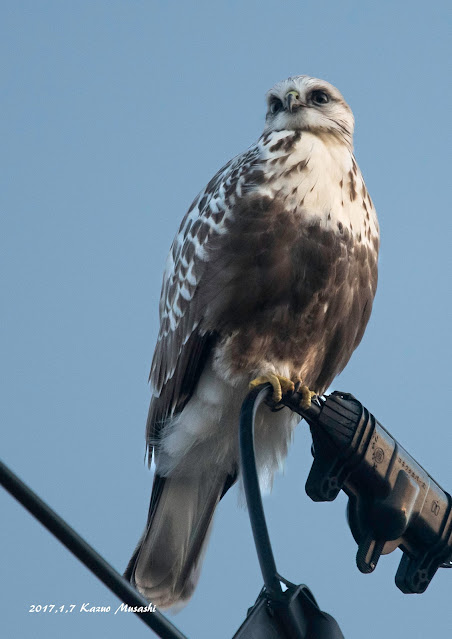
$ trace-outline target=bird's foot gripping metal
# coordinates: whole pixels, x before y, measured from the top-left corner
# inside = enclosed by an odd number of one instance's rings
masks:
[[[316,397],[316,393],[308,388],[302,381],[303,380],[299,379],[295,382],[294,393],[298,394],[300,398],[300,407],[304,410],[308,410],[311,406],[312,399]]]
[[[294,393],[298,395],[300,407],[305,410],[309,409],[311,405],[311,401],[317,394],[308,388],[299,377],[293,380],[287,378],[270,372],[256,378],[249,383],[249,388],[252,389],[269,382],[273,388],[273,392],[269,403],[273,404],[273,408],[279,405],[284,395],[290,396]]]
[[[252,389],[267,383],[270,383],[273,389],[272,399],[275,404],[279,403],[281,401],[283,394],[294,391],[294,382],[285,377],[269,372],[252,380],[249,385],[249,388]]]

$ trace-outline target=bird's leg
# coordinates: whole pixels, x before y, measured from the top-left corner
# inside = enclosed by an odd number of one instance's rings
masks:
[[[307,385],[303,384],[303,382],[300,378],[296,378],[294,384],[294,391],[301,395],[301,406],[304,410],[310,408],[312,398],[316,396],[315,392],[309,389]]]
[[[275,403],[279,403],[281,401],[283,393],[292,392],[294,389],[294,383],[289,379],[271,372],[270,372],[256,378],[250,382],[249,387],[251,389],[263,384],[270,383],[273,388],[273,393],[272,398]]]

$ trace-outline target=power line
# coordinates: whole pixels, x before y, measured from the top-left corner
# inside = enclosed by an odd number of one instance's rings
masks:
[[[149,602],[142,596],[91,546],[65,521],[10,469],[0,460],[0,484],[13,496],[65,546],[123,602],[134,608],[149,608]],[[158,611],[139,612],[134,610],[138,617],[162,639],[188,639],[167,618]]]
[[[306,485],[306,492],[315,501],[333,501],[341,489],[349,496],[348,522],[358,544],[357,565],[362,572],[373,572],[381,554],[390,552],[400,545],[403,555],[395,583],[405,593],[423,593],[439,567],[452,567],[452,499],[406,451],[359,401],[350,394],[336,392],[314,401],[309,409],[302,408],[302,397],[296,392],[283,396],[282,404],[304,417],[311,427],[314,461]],[[278,574],[266,524],[257,474],[254,447],[254,420],[257,409],[269,393],[270,385],[266,384],[252,390],[243,402],[240,420],[240,454],[241,470],[255,543],[265,586],[233,639],[270,639],[286,637],[292,639],[344,639],[337,622],[327,613],[320,610],[310,590],[305,585],[293,585]],[[114,593],[137,614],[142,621],[163,639],[188,639],[157,610],[151,613],[149,602],[29,487],[0,460],[0,483]]]

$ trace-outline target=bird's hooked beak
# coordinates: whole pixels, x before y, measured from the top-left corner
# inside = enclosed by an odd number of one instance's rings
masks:
[[[286,95],[286,103],[288,111],[291,113],[303,106],[304,106],[300,99],[299,93],[295,90],[290,90]]]

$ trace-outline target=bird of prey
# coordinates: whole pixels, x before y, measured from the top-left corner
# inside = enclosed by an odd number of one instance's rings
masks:
[[[379,231],[375,210],[353,153],[354,115],[339,91],[328,82],[302,75],[279,82],[267,94],[267,112],[263,135],[247,150],[227,163],[197,196],[182,221],[167,258],[160,303],[160,329],[149,376],[153,393],[148,415],[146,436],[150,460],[154,454],[156,468],[146,528],[124,575],[156,606],[166,608],[188,601],[196,586],[215,508],[224,494],[238,477],[238,436],[239,408],[251,385],[270,381],[275,403],[300,381],[308,404],[312,393],[322,394],[345,365],[361,340],[368,321],[376,289]],[[284,459],[293,430],[299,418],[288,410],[272,412],[263,404],[256,415],[255,432],[256,459],[261,483],[269,483]]]

